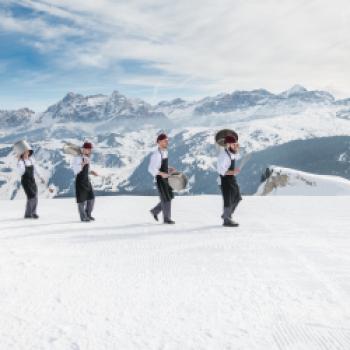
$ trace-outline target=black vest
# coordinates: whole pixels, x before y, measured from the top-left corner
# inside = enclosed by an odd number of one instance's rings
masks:
[[[89,168],[90,168],[89,164],[85,164],[81,171],[76,175],[76,198],[78,203],[84,202],[85,201],[94,199],[94,195],[92,185],[89,178]]]
[[[28,199],[30,199],[36,197],[37,193],[37,186],[35,181],[34,172],[34,168],[33,164],[28,166],[26,165],[24,160],[22,160],[25,167],[25,171],[21,178],[21,183]]]
[[[161,166],[159,170],[162,172],[167,173],[168,173],[168,156],[167,158],[163,158],[162,152],[159,149],[159,151],[161,155]]]
[[[224,202],[224,207],[230,207],[234,205],[237,205],[238,203],[242,198],[240,194],[239,186],[238,185],[236,179],[234,175],[224,175],[226,176],[221,176],[221,188],[223,196]],[[229,150],[225,149],[226,153],[230,157],[231,161],[230,168],[229,166],[228,170],[231,171],[235,169],[235,159],[231,159],[231,156]]]
[[[173,191],[168,182],[168,178],[164,178],[159,175],[156,176],[156,181],[159,194],[162,200],[167,201],[173,200],[174,196]],[[159,151],[161,155],[161,166],[159,169],[160,172],[168,173],[168,157],[164,159],[162,153],[159,149]]]
[[[227,154],[231,161],[231,162],[230,166],[228,170],[231,171],[235,169],[235,159],[231,159],[231,155],[229,150],[225,149],[227,150],[225,150]]]

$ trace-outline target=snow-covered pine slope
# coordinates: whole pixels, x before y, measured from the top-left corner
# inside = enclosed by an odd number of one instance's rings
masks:
[[[292,169],[274,166],[272,166],[266,170],[267,179],[260,185],[256,195],[287,195],[300,196],[304,195],[315,196],[331,196],[338,195],[350,196],[350,181],[341,177],[321,175],[313,174]]]
[[[101,192],[145,194],[137,186],[141,178],[146,184],[151,181],[143,164],[153,149],[156,134],[161,131],[167,131],[172,137],[172,146],[170,154],[180,170],[185,170],[191,179],[189,193],[205,193],[209,187],[209,182],[197,187],[193,185],[199,177],[202,182],[207,177],[210,184],[215,174],[215,160],[217,152],[213,139],[217,130],[224,128],[232,128],[238,131],[241,143],[247,152],[258,151],[294,140],[301,140],[338,135],[350,135],[350,108],[348,99],[336,101],[329,93],[320,91],[309,91],[297,85],[289,90],[280,94],[273,94],[265,90],[241,91],[209,97],[196,101],[186,101],[178,99],[171,101],[164,101],[154,106],[137,99],[130,99],[114,91],[110,96],[102,95],[86,96],[70,93],[55,105],[51,106],[43,113],[34,114],[27,110],[7,112],[0,112],[0,198],[16,198],[19,193],[11,146],[15,141],[24,138],[32,142],[35,147],[39,168],[47,179],[47,183],[55,186],[58,195],[63,196],[73,193],[73,176],[69,166],[70,158],[62,153],[63,140],[81,144],[85,138],[89,139],[96,145],[94,159],[95,166],[102,176],[93,179],[95,188]],[[131,180],[137,177],[137,183]],[[48,193],[43,187],[42,193]]]
[[[155,223],[147,211],[158,199],[154,197],[97,197],[94,223],[79,223],[75,199],[41,200],[39,204],[40,221],[26,221],[22,219],[24,201],[0,201],[0,349],[9,350],[37,349],[132,350],[138,349],[205,350],[230,349],[253,350],[346,350],[350,348],[350,272],[349,217],[350,197],[245,197],[238,208],[236,217],[242,225],[236,229],[222,228],[220,218],[222,201],[219,196],[189,196],[174,199],[173,216],[177,223],[170,227]]]

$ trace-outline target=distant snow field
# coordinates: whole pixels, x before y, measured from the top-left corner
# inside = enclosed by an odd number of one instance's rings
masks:
[[[95,215],[97,222],[80,224],[74,199],[40,200],[39,207],[40,221],[22,220],[24,201],[0,201],[0,350],[31,349],[89,349],[93,350],[108,349],[166,349],[183,350],[192,349],[289,350],[350,349],[350,197],[311,197],[257,196],[244,198],[235,217],[241,223],[239,228],[225,228],[221,226],[221,198],[217,196],[176,197],[173,208],[174,227],[155,223],[147,210],[158,201],[156,197],[131,197],[97,197]]]

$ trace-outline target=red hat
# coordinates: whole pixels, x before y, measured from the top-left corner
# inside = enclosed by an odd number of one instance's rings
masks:
[[[85,149],[92,149],[93,147],[92,143],[88,142],[84,142],[83,147]]]
[[[234,136],[236,135],[229,135],[225,137],[225,141],[224,142],[225,144],[232,143],[236,143],[238,141],[237,137]]]
[[[160,141],[167,139],[169,137],[164,133],[162,133],[158,135],[157,139],[157,143]]]

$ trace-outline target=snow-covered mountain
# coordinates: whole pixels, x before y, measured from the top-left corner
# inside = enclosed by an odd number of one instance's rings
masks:
[[[341,177],[333,176],[320,175],[299,171],[292,169],[272,166],[266,169],[266,178],[260,186],[256,194],[259,195],[292,195],[296,196],[305,195],[325,196],[344,195],[350,196],[350,181]]]
[[[208,98],[195,108],[194,112],[198,115],[216,113],[223,113],[252,108],[253,107],[264,109],[271,107],[277,111],[288,109],[295,112],[304,109],[308,106],[321,104],[328,105],[334,103],[334,97],[327,92],[319,91],[309,91],[302,87],[297,85],[288,90],[277,95],[271,93],[264,89],[249,91],[236,91],[231,94],[225,94],[219,95],[213,98]]]
[[[7,128],[8,127],[12,128],[13,127],[18,127],[24,125],[26,125],[31,122],[35,121],[35,112],[27,108],[23,108],[21,109],[12,111],[0,110],[0,121],[1,129]]]
[[[153,117],[166,118],[163,113],[153,111],[152,106],[145,102],[139,99],[129,99],[122,95],[118,91],[114,91],[110,96],[102,95],[84,96],[70,92],[60,101],[47,109],[42,115],[42,119],[52,118],[52,120],[59,122],[94,122],[110,120],[118,118],[149,118]]]
[[[54,186],[59,196],[73,195],[73,174],[70,168],[70,156],[63,154],[62,148],[65,141],[81,144],[87,138],[95,144],[93,159],[94,166],[101,176],[92,180],[99,194],[114,193],[150,194],[154,192],[152,180],[147,171],[148,156],[154,148],[157,133],[164,130],[171,135],[170,157],[173,164],[188,175],[190,183],[187,193],[217,193],[215,162],[218,149],[214,143],[214,133],[223,128],[233,128],[239,133],[244,155],[253,152],[253,157],[247,164],[239,179],[245,193],[254,194],[259,186],[261,174],[269,164],[294,167],[293,163],[283,164],[276,162],[266,164],[266,153],[281,145],[288,145],[296,140],[305,140],[303,147],[310,147],[308,140],[350,135],[350,105],[349,100],[335,100],[331,93],[320,91],[310,91],[300,86],[294,86],[289,90],[276,95],[266,90],[241,91],[209,97],[196,101],[177,99],[152,105],[138,99],[130,99],[116,91],[109,95],[83,96],[79,94],[69,93],[59,102],[49,107],[42,113],[35,113],[27,109],[0,112],[0,198],[15,198],[23,196],[22,190],[18,191],[18,177],[15,172],[16,160],[11,152],[12,143],[20,139],[26,139],[33,144],[39,169],[50,185]],[[343,140],[331,155],[338,159],[343,154],[349,156],[348,140]],[[332,168],[327,169],[317,166],[312,172],[332,173]],[[342,167],[340,174],[345,177],[350,176]],[[318,149],[328,142],[324,140],[319,143]],[[314,149],[310,157],[318,157]],[[40,191],[47,193],[46,185]],[[315,162],[308,163],[321,165],[321,161]]]

